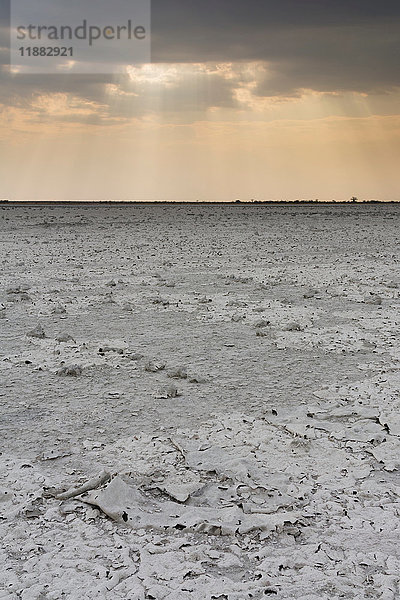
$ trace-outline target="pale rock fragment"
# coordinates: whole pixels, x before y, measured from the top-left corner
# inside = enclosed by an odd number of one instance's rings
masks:
[[[103,345],[103,346],[99,348],[98,353],[99,351],[99,354],[113,353],[120,354],[120,355],[124,354],[124,349],[120,347],[107,345]]]
[[[55,314],[60,314],[58,315],[66,314],[66,312],[67,312],[65,307],[60,304],[53,308],[52,313]]]
[[[144,367],[145,371],[149,372],[154,373],[165,369],[166,365],[164,362],[156,361],[147,361]]]
[[[204,484],[201,481],[199,476],[189,471],[188,471],[180,475],[173,475],[169,476],[161,483],[157,485],[158,488],[168,494],[170,497],[179,502],[185,502],[193,494],[203,487]]]
[[[7,289],[6,292],[9,295],[18,294],[22,294],[28,292],[31,288],[30,284],[21,283],[13,286]]]
[[[57,371],[57,375],[64,377],[70,376],[71,377],[77,377],[81,375],[82,375],[83,370],[82,366],[81,366],[77,364],[73,364],[71,365],[67,365],[60,367]]]
[[[42,339],[46,338],[46,336],[43,326],[39,323],[33,330],[29,331],[26,335],[29,337],[35,338]]]
[[[232,314],[231,321],[237,323],[241,322],[246,318],[245,315],[239,314],[238,313],[233,315]]]
[[[61,333],[56,337],[56,341],[60,342],[61,343],[66,343],[71,342],[75,343],[75,340],[70,334],[66,333]]]
[[[13,499],[14,495],[9,489],[3,489],[5,488],[1,489],[0,490],[0,503],[7,502],[11,501]]]
[[[198,384],[200,384],[207,383],[207,379],[204,377],[200,375],[196,374],[190,374],[189,373],[188,378],[189,383]]]
[[[188,375],[186,366],[179,366],[172,368],[166,372],[167,373],[168,377],[178,379],[187,379]]]
[[[254,326],[256,329],[260,329],[268,327],[271,324],[269,320],[262,319],[262,320],[257,321],[254,325]]]
[[[384,442],[377,446],[366,450],[373,455],[376,460],[384,465],[384,469],[388,471],[397,471],[400,467],[400,439],[394,438]]]
[[[336,429],[332,431],[331,435],[337,439],[342,440],[375,443],[384,441],[386,433],[380,423],[376,423],[370,420],[361,420],[344,427],[339,423]]]
[[[303,331],[304,328],[297,322],[291,322],[284,326],[283,331],[294,332],[298,332]]]
[[[366,297],[364,301],[367,304],[374,305],[378,305],[378,306],[382,304],[382,298],[379,296],[372,294],[371,295]]]
[[[389,434],[400,438],[400,417],[399,413],[391,412],[387,411],[379,415],[379,421],[383,428],[387,430]]]
[[[129,302],[125,302],[124,304],[123,302],[122,309],[125,311],[129,312],[133,312],[135,308],[133,304]]]
[[[173,384],[169,384],[159,389],[155,397],[158,399],[164,399],[175,398],[179,396],[179,394],[177,386]]]

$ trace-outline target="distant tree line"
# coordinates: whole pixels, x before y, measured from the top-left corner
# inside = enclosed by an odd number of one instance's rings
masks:
[[[344,204],[351,203],[396,203],[395,200],[388,201],[376,200],[364,200],[360,201],[357,197],[353,196],[348,201],[344,200],[336,201],[337,200],[326,201],[322,201],[318,199],[313,199],[281,200],[257,200],[253,199],[249,202],[256,204],[285,204],[289,203],[304,204],[314,204],[319,203],[323,204],[330,203]],[[248,201],[243,201],[239,199],[234,202],[237,203],[248,203]]]

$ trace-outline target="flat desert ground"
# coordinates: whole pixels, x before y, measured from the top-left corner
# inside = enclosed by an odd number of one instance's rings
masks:
[[[0,413],[1,417],[0,480],[0,598],[30,600],[95,599],[158,600],[257,600],[271,596],[286,600],[398,599],[400,562],[399,491],[400,446],[399,351],[399,205],[97,205],[0,206],[1,279],[0,284]]]

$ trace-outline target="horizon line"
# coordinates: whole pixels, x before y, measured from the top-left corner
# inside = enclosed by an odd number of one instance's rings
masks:
[[[169,204],[174,205],[178,204],[197,205],[240,205],[272,205],[277,204],[281,205],[302,204],[302,205],[309,204],[339,205],[348,204],[352,205],[357,204],[392,204],[399,203],[400,200],[361,200],[354,198],[347,200],[263,200],[209,200],[125,200],[118,199],[116,200],[106,200],[102,199],[90,200],[62,199],[41,200],[33,199],[0,199],[0,205],[17,205],[36,204],[40,205],[49,204],[85,204],[89,205],[98,204],[135,204],[162,205]]]

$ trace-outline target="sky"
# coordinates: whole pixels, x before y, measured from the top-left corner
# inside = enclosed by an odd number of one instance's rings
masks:
[[[400,200],[400,3],[395,0],[152,0],[151,63],[127,65],[123,72],[104,74],[19,74],[8,67],[8,28],[6,0],[0,0],[2,15],[0,29],[0,198],[25,199],[223,201],[319,199],[324,200],[346,200],[355,195],[360,199]],[[111,55],[97,60],[120,61]]]

